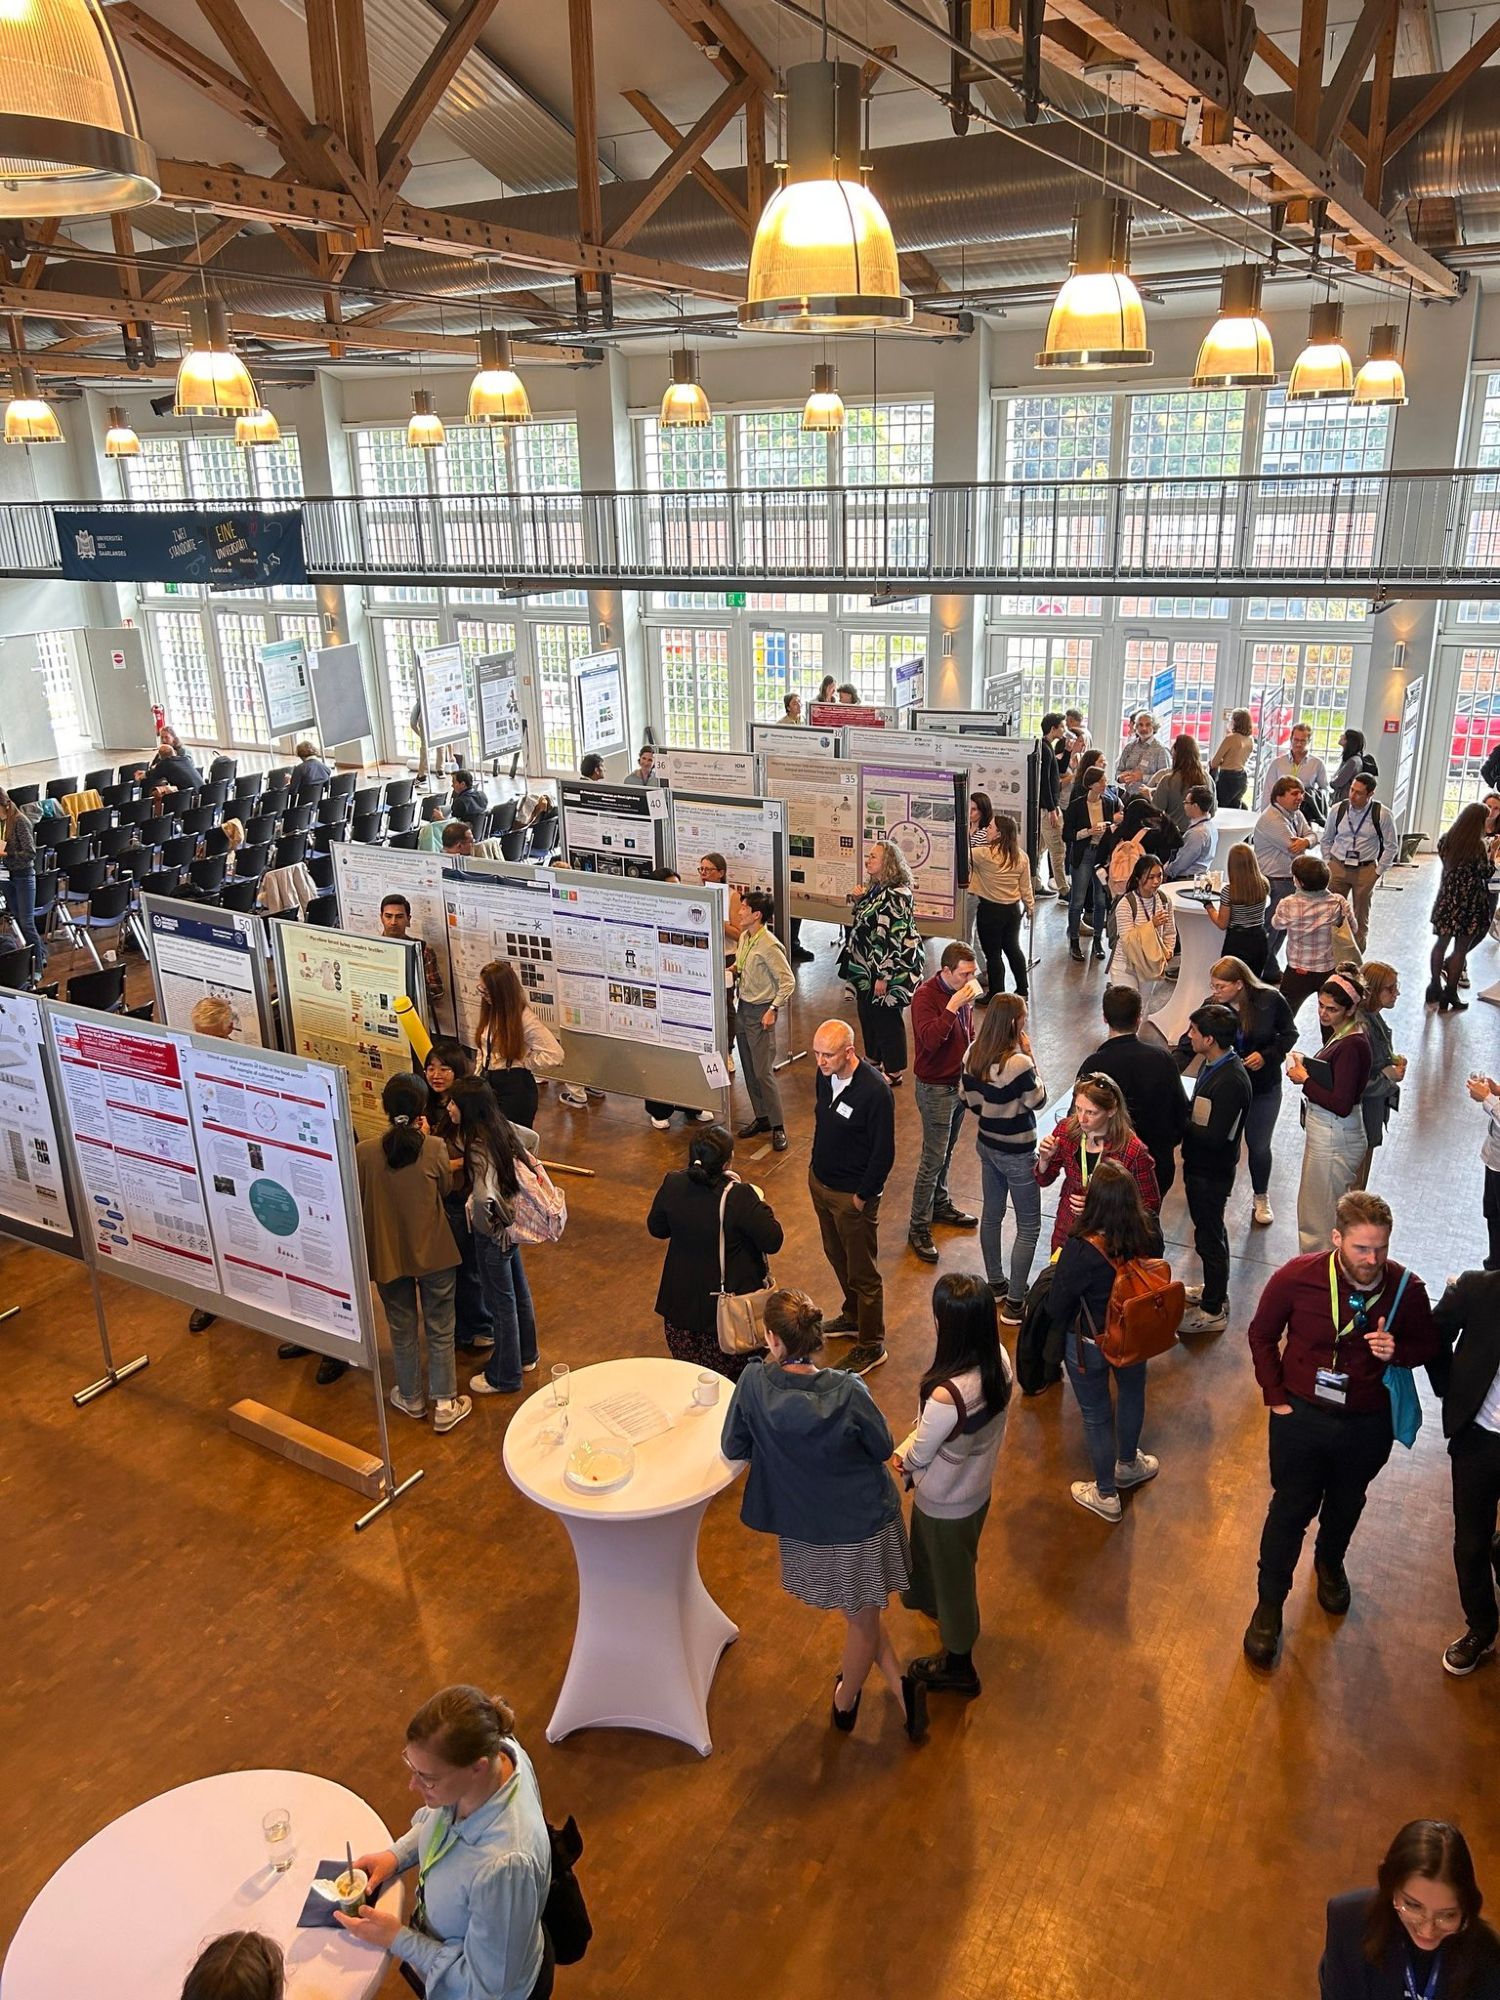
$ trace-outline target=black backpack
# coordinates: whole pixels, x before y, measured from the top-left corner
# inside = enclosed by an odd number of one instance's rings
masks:
[[[550,1887],[541,1919],[552,1944],[556,1963],[566,1965],[577,1963],[584,1957],[594,1932],[582,1891],[573,1871],[585,1845],[575,1819],[571,1814],[561,1829],[548,1825],[552,1861]]]
[[[1051,1334],[1048,1302],[1055,1267],[1049,1262],[1029,1286],[1024,1303],[1022,1320],[1017,1335],[1015,1357],[1015,1379],[1024,1396],[1038,1396],[1061,1378],[1062,1368],[1057,1358],[1049,1361],[1046,1350]]]

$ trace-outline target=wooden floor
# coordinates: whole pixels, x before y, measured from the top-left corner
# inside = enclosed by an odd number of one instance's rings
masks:
[[[399,1755],[406,1716],[438,1684],[474,1679],[513,1700],[553,1819],[576,1812],[589,1843],[583,1874],[598,1934],[587,1964],[559,1977],[560,1994],[670,2000],[925,1993],[1255,2000],[1312,1993],[1326,1895],[1366,1880],[1396,1825],[1418,1814],[1457,1818],[1469,1831],[1493,1900],[1500,1890],[1500,1667],[1453,1682],[1438,1661],[1461,1627],[1451,1566],[1447,1465],[1434,1417],[1380,1479],[1349,1560],[1355,1607],[1342,1622],[1318,1610],[1303,1559],[1279,1672],[1259,1680],[1239,1655],[1266,1495],[1265,1420],[1243,1331],[1264,1272],[1295,1251],[1296,1122],[1288,1110],[1280,1134],[1273,1229],[1252,1233],[1244,1177],[1230,1208],[1235,1263],[1230,1333],[1152,1366],[1145,1440],[1164,1468],[1112,1529],[1072,1505],[1067,1483],[1087,1470],[1079,1416],[1067,1391],[1015,1405],[982,1554],[982,1700],[934,1700],[930,1742],[914,1750],[873,1682],[852,1738],[826,1725],[839,1629],[779,1591],[775,1543],[741,1529],[732,1493],[711,1508],[701,1546],[704,1577],[744,1634],[722,1663],[712,1698],[713,1757],[644,1734],[593,1732],[552,1748],[542,1734],[567,1657],[575,1605],[563,1530],[509,1487],[499,1457],[509,1403],[488,1403],[442,1440],[393,1416],[398,1469],[424,1464],[428,1477],[388,1518],[356,1538],[354,1497],[230,1437],[223,1416],[235,1398],[256,1395],[360,1443],[374,1439],[367,1377],[317,1390],[308,1363],[280,1364],[269,1341],[229,1325],[192,1339],[181,1307],[112,1283],[107,1300],[120,1356],[149,1351],[149,1370],[81,1412],[68,1399],[99,1367],[87,1286],[67,1263],[27,1250],[5,1260],[0,1285],[25,1310],[0,1330],[5,1409],[0,1457],[8,1670],[0,1700],[0,1787],[10,1806],[0,1937],[68,1852],[137,1801],[207,1772],[263,1764],[317,1769],[359,1790],[397,1828],[410,1811]],[[1413,1058],[1404,1106],[1373,1177],[1397,1208],[1396,1248],[1432,1286],[1483,1257],[1478,1117],[1462,1091],[1468,1069],[1497,1066],[1500,1020],[1486,1005],[1441,1021],[1421,1008],[1432,866],[1376,897],[1375,944],[1407,968],[1394,1041]],[[563,1245],[527,1253],[547,1361],[661,1351],[652,1303],[660,1255],[642,1221],[661,1172],[681,1163],[682,1137],[655,1135],[629,1099],[568,1113],[543,1093],[547,1152],[600,1168],[597,1182],[568,1184],[573,1218]],[[930,1275],[903,1247],[917,1123],[906,1089],[885,1234],[892,1361],[870,1383],[895,1428],[907,1421],[928,1344]],[[1043,902],[1033,1035],[1054,1091],[1092,1043],[1101,969],[1067,962],[1059,906]],[[752,1162],[788,1230],[777,1271],[834,1304],[805,1190],[811,1059],[787,1072],[792,1151]],[[823,946],[793,1012],[798,1043],[840,1002],[826,930],[808,933]],[[931,1628],[898,1609],[898,1651],[930,1650]],[[977,1208],[979,1172],[966,1134],[954,1189]],[[942,1233],[945,1265],[976,1265],[975,1239]],[[1189,1236],[1179,1186],[1164,1218],[1174,1244]],[[1500,975],[1489,944],[1475,954],[1475,990]]]

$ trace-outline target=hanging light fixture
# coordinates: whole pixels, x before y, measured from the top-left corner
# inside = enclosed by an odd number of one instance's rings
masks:
[[[470,384],[468,399],[468,420],[475,423],[509,424],[531,422],[532,414],[526,389],[514,367],[509,333],[491,328],[481,330],[478,339],[479,367]]]
[[[1276,378],[1273,339],[1261,314],[1263,273],[1261,267],[1246,263],[1224,269],[1219,316],[1200,346],[1193,381],[1194,388],[1261,388],[1274,386]]]
[[[161,193],[155,153],[142,139],[131,87],[98,0],[5,0],[0,7],[0,217],[27,219],[100,214],[154,202]]]
[[[836,387],[834,365],[818,363],[813,370],[813,389],[804,406],[800,429],[812,432],[841,432],[845,423],[845,407]]]
[[[1353,403],[1364,406],[1403,406],[1407,403],[1406,382],[1401,346],[1400,329],[1394,324],[1383,324],[1372,329],[1368,357],[1359,370],[1353,386]]]
[[[1288,402],[1349,399],[1353,388],[1353,364],[1342,337],[1343,305],[1329,298],[1313,306],[1310,314],[1308,342],[1293,365],[1286,392]]]
[[[245,364],[234,351],[229,339],[227,316],[221,300],[204,298],[190,304],[190,347],[180,363],[176,381],[174,413],[180,416],[238,416],[261,408],[260,396]]]
[[[140,456],[141,452],[140,440],[136,432],[127,420],[124,412],[119,406],[111,406],[108,412],[108,423],[103,446],[104,454],[108,459]]]
[[[4,437],[6,443],[43,443],[63,441],[63,434],[56,415],[50,404],[41,395],[34,371],[30,366],[17,361],[14,373],[14,393],[4,409]]]
[[[1129,205],[1121,196],[1092,196],[1081,203],[1076,216],[1070,276],[1062,286],[1050,314],[1044,347],[1035,359],[1037,368],[1099,369],[1150,364],[1154,357],[1147,345],[1144,306],[1129,271]]]
[[[278,420],[270,410],[263,407],[236,419],[235,444],[244,448],[280,444],[281,436]]]
[[[787,73],[787,155],[784,183],[761,212],[752,246],[746,302],[739,309],[740,323],[763,330],[811,332],[906,326],[912,321],[912,304],[902,293],[895,244],[884,210],[859,177],[859,69],[825,60],[793,66]]]
[[[660,423],[662,427],[707,427],[713,418],[710,401],[698,378],[698,358],[696,352],[684,346],[673,351],[671,357],[671,379],[661,402]]]
[[[427,449],[442,447],[445,442],[445,431],[443,423],[434,410],[431,391],[418,388],[412,394],[412,413],[407,426],[406,441],[409,447]]]

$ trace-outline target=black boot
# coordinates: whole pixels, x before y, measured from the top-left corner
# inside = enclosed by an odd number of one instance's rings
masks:
[[[1279,1648],[1282,1626],[1282,1612],[1280,1604],[1261,1599],[1243,1635],[1243,1649],[1246,1656],[1254,1665],[1266,1669],[1274,1666]]]
[[[1456,984],[1449,982],[1443,989],[1441,1011],[1466,1011],[1469,1003],[1460,997]]]
[[[905,1717],[906,1734],[913,1743],[919,1742],[926,1736],[928,1725],[926,1686],[908,1673],[901,1676],[901,1685]]]
[[[972,1656],[944,1652],[910,1661],[907,1671],[909,1678],[922,1683],[929,1692],[954,1692],[971,1698],[981,1694],[981,1682],[972,1663]]]
[[[1341,1615],[1349,1611],[1352,1594],[1343,1562],[1334,1563],[1317,1557],[1315,1552],[1315,1571],[1317,1582],[1317,1596],[1320,1606],[1330,1614]]]
[[[1424,997],[1424,1005],[1440,1005],[1443,997],[1442,987],[1437,979],[1433,979],[1428,982]]]
[[[924,1262],[935,1265],[939,1260],[939,1253],[934,1243],[928,1226],[915,1224],[909,1228],[908,1241],[910,1249]]]

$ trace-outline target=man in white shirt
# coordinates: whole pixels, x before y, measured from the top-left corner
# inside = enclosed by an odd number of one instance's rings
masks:
[[[1188,880],[1207,873],[1212,863],[1218,837],[1211,818],[1215,795],[1205,786],[1192,786],[1184,796],[1184,810],[1188,825],[1177,853],[1163,871],[1167,880]]]
[[[1291,729],[1289,752],[1279,756],[1272,761],[1263,779],[1261,799],[1262,810],[1269,805],[1275,784],[1282,778],[1295,777],[1305,793],[1326,790],[1328,783],[1326,768],[1320,759],[1310,754],[1311,731],[1308,725],[1299,723]]]
[[[1363,773],[1352,780],[1347,799],[1337,803],[1322,831],[1321,848],[1329,870],[1329,889],[1348,898],[1353,909],[1355,934],[1362,953],[1367,947],[1369,914],[1374,886],[1399,855],[1400,837],[1392,814],[1375,799],[1376,779]]]
[[[1120,755],[1116,771],[1117,784],[1129,795],[1139,794],[1148,788],[1152,780],[1166,771],[1170,765],[1170,756],[1166,748],[1157,740],[1157,720],[1150,711],[1142,710],[1134,717],[1132,737]]]

